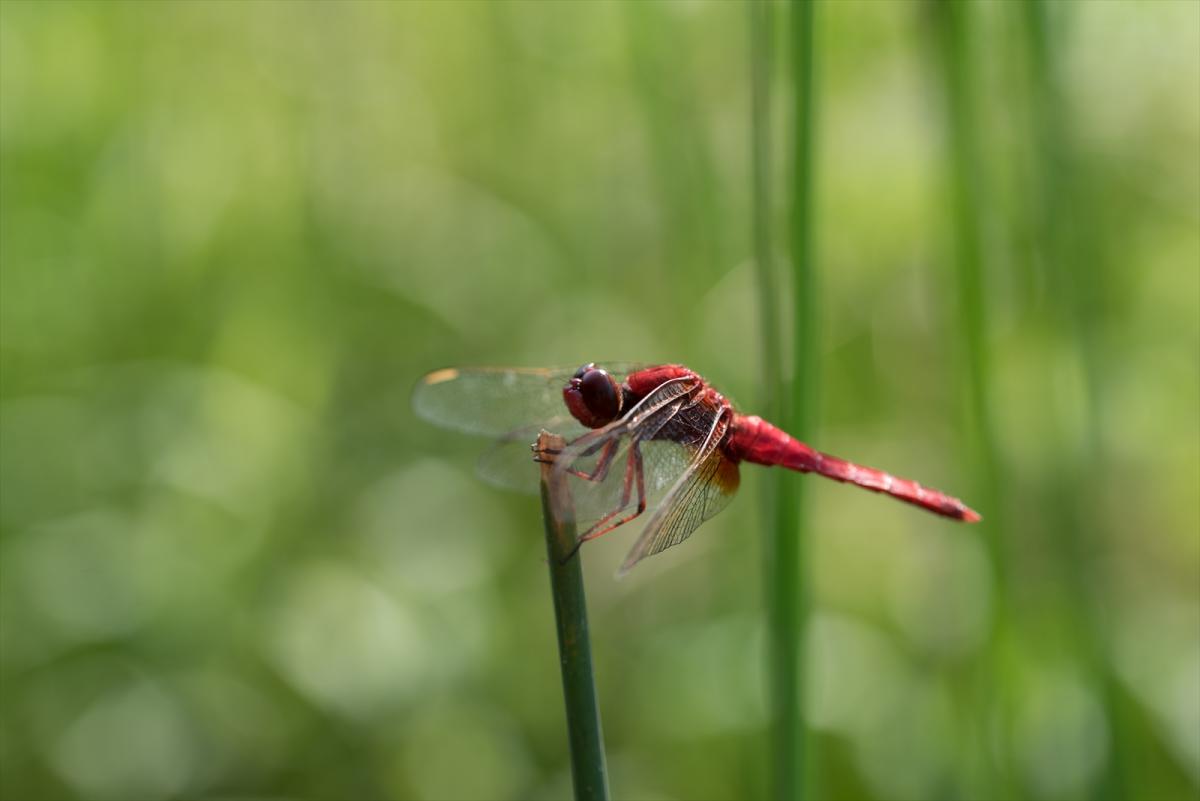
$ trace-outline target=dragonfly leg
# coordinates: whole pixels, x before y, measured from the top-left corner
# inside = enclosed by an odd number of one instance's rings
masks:
[[[584,542],[597,538],[634,519],[643,514],[647,506],[645,493],[643,463],[639,445],[635,440],[631,447],[631,452],[626,465],[621,499],[617,507],[598,520],[583,534],[578,537],[575,546],[564,558],[564,563],[574,556]],[[635,484],[638,498],[637,509],[622,517],[612,520],[629,504]]]
[[[585,480],[600,482],[606,478],[618,441],[614,439],[609,439],[601,443],[597,443],[581,452],[576,459],[590,456],[600,450],[601,454],[595,466],[591,472],[586,471],[571,467],[566,468],[564,472]],[[538,451],[535,447],[533,459],[536,462],[553,464],[562,451],[549,449]]]
[[[599,482],[605,479],[612,462],[615,451],[618,444],[617,440],[607,440],[603,444],[599,443],[581,453],[578,458],[589,456],[600,450],[600,456],[591,472],[571,467],[566,468],[564,472],[585,480]],[[540,462],[553,463],[561,451],[546,451],[535,451],[534,462]]]
[[[605,480],[612,462],[618,443],[616,439],[609,439],[603,446],[596,464],[593,470],[589,472],[571,467],[567,468],[566,472],[582,479],[597,482],[601,482]],[[595,453],[594,449],[590,449],[581,454],[585,456]]]

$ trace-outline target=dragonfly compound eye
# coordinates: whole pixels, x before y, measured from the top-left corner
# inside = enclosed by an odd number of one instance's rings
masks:
[[[582,424],[591,428],[597,428],[605,425],[618,417],[621,410],[621,394],[618,383],[605,371],[588,364],[578,372],[563,390],[564,400],[571,414]]]

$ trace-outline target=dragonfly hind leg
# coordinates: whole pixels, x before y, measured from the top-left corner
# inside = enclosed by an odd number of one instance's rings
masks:
[[[631,445],[629,457],[626,464],[621,497],[617,506],[594,523],[589,529],[579,536],[573,548],[563,559],[564,563],[574,556],[584,542],[595,539],[636,518],[644,512],[647,506],[642,457],[638,442],[636,441]],[[622,517],[612,520],[624,509],[628,506],[635,486],[638,499],[636,509]]]

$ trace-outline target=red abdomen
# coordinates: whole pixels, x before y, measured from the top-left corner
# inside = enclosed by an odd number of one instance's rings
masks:
[[[777,465],[801,472],[813,472],[835,480],[854,484],[870,490],[886,494],[944,516],[968,522],[979,521],[980,516],[957,499],[913,481],[896,477],[880,470],[855,464],[817,451],[761,418],[739,414],[735,416],[731,434],[725,444],[726,454],[733,459],[771,466]]]

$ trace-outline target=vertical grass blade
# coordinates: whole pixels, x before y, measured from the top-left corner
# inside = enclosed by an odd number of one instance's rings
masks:
[[[953,232],[954,283],[957,315],[946,334],[961,344],[958,359],[965,377],[966,434],[972,448],[973,472],[977,480],[971,495],[978,498],[984,521],[980,524],[993,574],[994,593],[989,642],[983,661],[969,678],[971,718],[965,725],[971,736],[965,747],[964,761],[979,767],[969,772],[974,792],[982,791],[992,797],[1011,798],[1015,796],[1007,736],[1007,715],[1014,699],[1008,687],[1004,643],[1009,634],[1009,574],[1003,536],[1005,515],[1001,495],[1000,470],[991,409],[991,362],[986,340],[988,308],[985,302],[985,262],[982,232],[983,206],[983,176],[982,149],[975,102],[976,82],[970,35],[972,8],[968,3],[931,1],[938,55],[938,70],[946,105],[950,195],[949,221]]]
[[[704,92],[694,83],[697,71],[690,48],[690,37],[683,35],[667,4],[652,2],[618,3],[627,26],[634,91],[645,123],[644,132],[650,157],[647,167],[662,219],[662,273],[658,304],[669,304],[673,323],[662,334],[674,339],[674,347],[684,347],[689,340],[685,339],[698,295],[708,290],[730,267],[722,223],[724,194],[709,135],[711,126],[706,121],[701,98]]]
[[[1104,593],[1086,567],[1096,530],[1104,524],[1095,517],[1092,494],[1101,481],[1106,457],[1100,432],[1098,365],[1103,364],[1097,341],[1093,299],[1106,283],[1103,249],[1084,245],[1084,231],[1090,239],[1095,228],[1087,218],[1089,205],[1082,184],[1086,177],[1076,165],[1060,86],[1059,71],[1051,28],[1051,11],[1046,0],[1032,0],[1020,6],[1030,81],[1034,161],[1038,178],[1034,202],[1035,234],[1050,293],[1056,302],[1046,307],[1046,328],[1067,348],[1073,349],[1083,370],[1086,387],[1082,448],[1064,440],[1056,450],[1073,463],[1060,472],[1053,494],[1064,501],[1053,509],[1062,535],[1054,539],[1055,568],[1070,591],[1082,660],[1098,685],[1113,744],[1096,789],[1101,798],[1127,798],[1131,796],[1130,772],[1139,768],[1128,755],[1133,752],[1129,715],[1123,709],[1124,692],[1109,658],[1108,615]]]
[[[768,419],[777,419],[783,404],[783,363],[779,306],[780,300],[773,255],[774,239],[772,228],[771,145],[771,77],[774,60],[773,29],[773,0],[753,0],[748,4],[749,24],[749,60],[751,86],[752,239],[759,301],[760,339],[762,347],[762,407]]]
[[[769,683],[771,792],[774,798],[797,798],[799,774],[796,756],[801,735],[796,666],[798,635],[795,626],[795,601],[788,591],[794,587],[794,559],[787,556],[796,536],[794,503],[783,485],[784,473],[770,470],[763,476],[764,566],[768,627],[768,679]],[[780,297],[773,251],[771,164],[771,78],[773,67],[773,0],[755,0],[748,5],[749,55],[751,94],[752,234],[758,293],[762,368],[762,412],[769,419],[782,420],[786,369],[783,358],[780,305],[787,300]]]
[[[805,799],[815,787],[812,759],[805,724],[805,652],[810,589],[810,573],[803,505],[804,482],[789,482],[786,492],[777,490],[771,539],[767,552],[768,627],[772,721],[772,796],[778,799]],[[790,4],[788,22],[791,129],[788,234],[791,268],[791,307],[792,363],[787,370],[778,348],[775,355],[779,376],[789,376],[780,393],[782,425],[795,436],[810,439],[814,424],[818,373],[818,323],[812,223],[813,147],[815,133],[814,72],[814,3],[808,0]],[[764,295],[774,290],[773,284],[763,287]]]
[[[541,490],[548,559],[557,631],[567,722],[574,793],[577,801],[600,801],[608,798],[605,754],[592,663],[580,554],[571,555],[576,538],[569,492],[562,473],[556,474],[549,463],[542,463]],[[561,437],[543,431],[538,440],[538,450],[560,452],[566,445]]]

